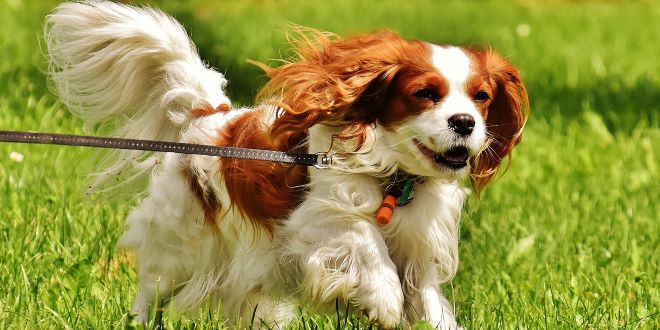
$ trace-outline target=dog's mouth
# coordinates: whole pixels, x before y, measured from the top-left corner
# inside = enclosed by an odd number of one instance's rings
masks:
[[[436,152],[427,147],[420,141],[415,139],[414,142],[422,153],[423,154],[432,161],[437,164],[445,166],[456,170],[461,169],[467,166],[467,162],[469,157],[469,151],[467,147],[461,146],[456,146],[449,149],[443,152]]]

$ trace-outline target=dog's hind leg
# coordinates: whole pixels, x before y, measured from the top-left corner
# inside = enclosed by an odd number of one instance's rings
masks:
[[[160,171],[153,177],[150,185],[149,194],[129,216],[127,220],[127,229],[120,242],[120,246],[132,249],[137,255],[139,262],[139,290],[132,311],[137,314],[137,320],[144,323],[148,320],[150,308],[161,298],[170,298],[179,287],[185,284],[192,276],[201,246],[209,239],[204,239],[204,216],[202,208],[191,191],[189,182],[178,165],[178,155],[168,155]],[[199,304],[204,299],[200,292]]]

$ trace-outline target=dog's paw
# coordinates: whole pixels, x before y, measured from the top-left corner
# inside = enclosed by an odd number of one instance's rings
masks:
[[[145,312],[140,311],[140,312],[131,311],[131,316],[133,321],[137,324],[141,326],[145,327],[148,325],[149,319],[149,313]]]
[[[401,322],[403,315],[403,309],[404,297],[398,278],[389,279],[381,277],[379,280],[370,281],[368,291],[358,302],[367,314],[370,321],[377,321],[383,328],[390,329],[394,328]]]
[[[398,313],[397,310],[398,306],[379,306],[374,306],[370,309],[366,311],[370,322],[377,322],[384,329],[393,329],[401,323],[402,317],[401,313]]]
[[[464,328],[459,325],[453,315],[444,315],[441,317],[437,317],[433,318],[429,322],[433,327],[434,329],[443,330],[463,330]]]
[[[138,294],[133,305],[131,309],[131,314],[134,321],[141,325],[145,326],[149,323],[150,301],[146,299],[144,294]]]
[[[438,324],[435,326],[433,325],[429,322],[425,320],[418,320],[412,325],[411,329],[414,330],[464,330],[464,328],[456,324],[452,325],[454,326],[443,324]]]

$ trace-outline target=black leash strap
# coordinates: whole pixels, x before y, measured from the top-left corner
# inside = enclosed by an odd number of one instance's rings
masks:
[[[294,153],[266,150],[206,145],[172,142],[116,138],[44,133],[9,131],[0,130],[0,142],[9,142],[79,146],[104,148],[166,152],[215,156],[223,158],[236,158],[269,161],[283,163],[304,165],[319,168],[327,168],[331,163],[331,158],[324,153],[309,154],[301,153]]]

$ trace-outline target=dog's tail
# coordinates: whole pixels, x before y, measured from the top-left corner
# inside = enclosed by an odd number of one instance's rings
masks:
[[[176,141],[193,116],[193,108],[217,107],[230,102],[223,91],[226,81],[223,75],[213,70],[203,63],[183,27],[172,18],[159,11],[147,8],[137,8],[106,1],[83,1],[62,4],[46,19],[45,36],[50,63],[49,70],[54,90],[73,113],[82,117],[88,129],[100,126],[117,127],[112,134],[124,138]],[[118,151],[108,155],[95,181],[96,187],[122,173],[123,180],[139,177],[155,166],[161,156],[134,151]]]

